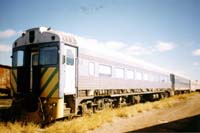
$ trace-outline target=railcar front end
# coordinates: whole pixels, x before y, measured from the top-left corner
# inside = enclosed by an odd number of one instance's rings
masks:
[[[76,91],[75,81],[76,67],[75,59],[77,56],[77,47],[73,44],[75,44],[75,39],[70,36],[57,32],[53,31],[49,28],[39,27],[41,28],[35,28],[28,30],[19,38],[13,43],[12,59],[11,82],[12,94],[15,99],[14,103],[16,107],[14,110],[20,109],[19,112],[23,112],[22,116],[26,115],[29,111],[36,115],[31,115],[32,119],[38,119],[35,121],[48,121],[64,117],[66,116],[67,107],[73,107],[69,112],[75,112],[75,108],[73,104],[75,103],[74,98]],[[69,65],[66,63],[72,63]]]

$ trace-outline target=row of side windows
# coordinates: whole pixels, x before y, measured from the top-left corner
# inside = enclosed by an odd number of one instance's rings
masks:
[[[99,67],[98,71],[98,75],[101,76],[106,76],[110,77],[112,76],[116,78],[124,79],[124,78],[132,80],[144,80],[148,81],[165,82],[165,83],[169,82],[169,78],[166,76],[155,75],[143,72],[136,69],[137,70],[128,70],[128,69],[126,70],[122,68],[114,68],[114,75],[112,72],[112,66],[101,64],[99,64],[98,69]],[[89,71],[88,71],[90,76],[94,76],[95,74],[95,63],[91,62],[89,62],[88,67],[89,67]],[[125,73],[126,71],[126,75]]]

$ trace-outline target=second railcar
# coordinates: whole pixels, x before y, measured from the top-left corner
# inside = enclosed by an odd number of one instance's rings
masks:
[[[192,92],[196,91],[200,91],[200,81],[196,80],[191,80],[191,90]]]
[[[170,74],[171,84],[172,82],[171,86],[172,84],[172,89],[174,90],[175,94],[179,94],[189,92],[191,91],[191,80],[187,78],[180,76],[179,76],[175,74]]]

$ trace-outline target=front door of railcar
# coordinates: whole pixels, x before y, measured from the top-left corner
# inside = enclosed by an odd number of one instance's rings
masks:
[[[32,52],[31,55],[30,71],[30,91],[37,94],[39,93],[39,68],[38,63],[39,65],[38,60],[39,56],[38,52]]]

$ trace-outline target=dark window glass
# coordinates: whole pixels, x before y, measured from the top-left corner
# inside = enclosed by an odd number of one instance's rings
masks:
[[[74,55],[72,51],[73,50],[67,49],[67,58],[66,56],[67,63],[66,61],[67,65],[74,65]]]
[[[57,61],[58,57],[58,48],[56,47],[43,47],[45,48],[41,48],[40,51],[40,65],[53,65],[57,64],[58,60]]]
[[[37,66],[38,64],[38,54],[36,54],[32,56],[32,64],[33,66]]]
[[[23,61],[24,63],[24,51],[20,50],[16,51],[13,53],[13,66],[16,67],[23,66],[24,65]]]
[[[30,31],[29,34],[29,42],[32,43],[34,42],[35,38],[35,31]]]

